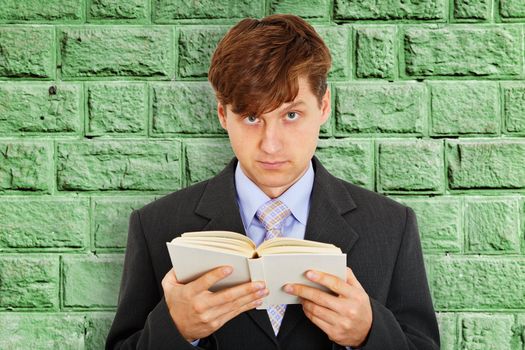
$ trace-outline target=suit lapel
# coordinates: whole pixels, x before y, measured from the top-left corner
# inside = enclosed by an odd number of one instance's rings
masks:
[[[305,239],[329,243],[336,245],[345,253],[349,252],[358,239],[358,235],[345,219],[343,215],[357,207],[344,185],[324,168],[314,156],[313,163],[315,175],[310,203],[310,207],[305,234]],[[223,171],[209,181],[199,203],[196,208],[195,213],[210,220],[202,230],[227,230],[246,234],[242,221],[239,208],[237,203],[234,179],[234,173],[237,160],[233,159]],[[300,321],[306,320],[301,305],[288,305],[278,336],[280,340],[287,336]],[[251,310],[246,313],[264,332],[272,341],[277,342],[266,311],[262,310]]]

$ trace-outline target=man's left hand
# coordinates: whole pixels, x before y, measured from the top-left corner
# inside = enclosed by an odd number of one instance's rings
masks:
[[[317,271],[310,270],[306,273],[306,277],[313,282],[323,285],[337,295],[333,295],[315,288],[300,284],[287,284],[283,290],[299,297],[305,314],[309,319],[328,335],[331,340],[343,346],[360,347],[366,340],[372,324],[372,311],[369,297],[353,273],[351,269],[347,267],[346,282],[333,275]]]

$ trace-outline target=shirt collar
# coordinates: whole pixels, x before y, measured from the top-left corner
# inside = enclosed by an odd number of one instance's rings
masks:
[[[259,187],[246,176],[238,161],[235,171],[235,182],[237,197],[241,210],[241,215],[246,226],[250,225],[259,207],[271,199],[259,188]],[[278,197],[290,210],[293,216],[302,224],[306,225],[308,214],[310,201],[310,197],[313,186],[314,174],[312,163],[310,160],[308,169],[302,177],[280,196]]]

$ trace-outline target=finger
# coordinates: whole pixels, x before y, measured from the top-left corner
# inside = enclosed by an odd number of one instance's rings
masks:
[[[332,326],[337,325],[337,321],[339,317],[337,313],[332,310],[305,299],[301,299],[301,303],[303,307],[304,312],[309,314],[319,319]]]
[[[265,287],[264,282],[250,282],[225,289],[210,295],[208,301],[210,306],[226,309],[221,313],[224,313],[232,307],[232,305],[243,305],[251,301],[258,299],[267,295],[268,291]]]
[[[233,309],[219,316],[218,315],[217,321],[218,320],[221,326],[225,323],[229,321],[237,316],[242,313],[255,308],[261,305],[263,301],[263,299],[257,299],[257,300],[249,302],[250,303],[245,304],[241,307],[236,309]]]
[[[308,318],[313,323],[318,327],[326,334],[330,334],[330,331],[335,327],[331,324],[322,319],[317,316],[312,314],[308,311],[304,309],[304,305],[303,308],[305,314]]]
[[[338,277],[331,274],[313,270],[308,270],[305,276],[310,280],[314,282],[322,285],[326,287],[338,295],[349,296],[351,292],[350,286]]]
[[[176,275],[175,270],[173,267],[164,277],[161,283],[163,286],[172,285],[180,285],[180,284],[177,279]]]
[[[360,283],[354,274],[351,268],[347,267],[347,272],[346,281],[349,285],[358,287],[361,289],[363,289]]]
[[[206,291],[212,286],[219,281],[230,275],[233,270],[230,266],[223,266],[214,269],[206,273],[194,281],[190,283],[193,292],[197,294],[201,292]]]
[[[298,297],[309,300],[317,304],[332,310],[336,310],[338,297],[332,295],[313,287],[308,286],[300,284],[287,284],[284,289],[287,293],[298,296]]]
[[[262,289],[236,299],[227,303],[220,305],[213,309],[213,311],[219,317],[223,315],[239,313],[246,311],[246,307],[252,308],[261,305],[256,301],[262,301],[264,297],[268,296],[268,289]],[[255,303],[255,306],[249,306]]]

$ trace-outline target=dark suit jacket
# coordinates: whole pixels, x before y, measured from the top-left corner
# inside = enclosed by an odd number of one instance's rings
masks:
[[[439,335],[426,277],[415,215],[411,209],[383,196],[333,177],[314,156],[313,162],[315,175],[305,239],[327,242],[340,247],[347,256],[347,263],[370,297],[373,314],[372,327],[364,349],[439,349]],[[132,213],[122,281],[117,312],[107,340],[106,349],[194,349],[179,333],[169,314],[161,285],[162,279],[172,266],[165,243],[187,231],[210,230],[228,230],[245,233],[236,199],[234,180],[235,158],[220,174],[211,179],[163,197]],[[300,305],[289,305],[277,337],[273,333],[271,325],[265,310],[252,310],[235,317],[212,335],[200,341],[199,348],[228,350],[309,349],[345,349],[329,340],[325,334],[306,318]]]

